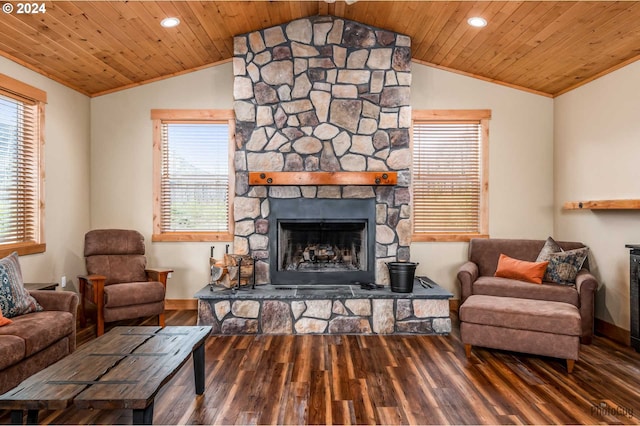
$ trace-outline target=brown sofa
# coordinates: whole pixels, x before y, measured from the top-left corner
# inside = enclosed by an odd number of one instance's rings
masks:
[[[78,303],[78,296],[75,292],[59,291],[34,290],[29,292],[45,310],[31,313],[11,318],[13,323],[0,327],[0,395],[16,386],[25,379],[61,359],[75,350],[76,344],[76,315]]]
[[[460,285],[461,295],[461,307],[470,295],[481,295],[534,300],[564,303],[575,306],[579,312],[580,320],[579,338],[583,344],[590,344],[592,340],[594,324],[594,310],[595,292],[598,286],[598,281],[589,271],[588,258],[584,263],[582,269],[578,272],[575,285],[563,285],[546,282],[539,284],[528,283],[512,279],[494,276],[501,253],[513,258],[529,261],[535,261],[540,251],[545,244],[545,240],[505,239],[472,239],[469,244],[469,259],[459,270],[457,277]],[[575,242],[557,242],[564,251],[584,247],[583,243]]]

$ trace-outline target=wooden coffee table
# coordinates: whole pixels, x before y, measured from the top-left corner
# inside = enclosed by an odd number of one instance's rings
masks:
[[[133,424],[152,424],[154,398],[162,386],[168,382],[193,354],[196,395],[204,394],[205,382],[204,366],[205,362],[204,342],[211,330],[211,326],[174,326],[162,328],[153,326],[149,327],[116,327],[107,333],[82,346],[72,354],[27,379],[15,388],[0,396],[0,408],[11,410],[11,421],[15,424],[23,424],[23,411],[27,409],[27,422],[35,425],[38,421],[38,410],[55,410],[64,409],[72,405],[82,409],[133,409]]]

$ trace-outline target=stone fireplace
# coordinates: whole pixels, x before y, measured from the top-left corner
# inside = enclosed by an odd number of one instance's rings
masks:
[[[248,254],[255,258],[257,284],[347,283],[354,281],[389,283],[386,262],[408,260],[411,232],[409,131],[411,123],[410,94],[410,37],[330,16],[316,16],[234,37],[234,108],[236,116],[235,189],[234,212],[235,227],[234,250],[236,254]],[[346,180],[316,184],[250,184],[250,172],[341,173]],[[337,207],[340,201],[357,200],[370,211],[366,214],[371,223],[357,225],[359,218],[340,217],[352,207]],[[395,172],[398,182],[394,185],[363,184],[356,176],[368,172]],[[316,211],[325,200],[331,207],[316,216],[316,225],[311,226],[310,220],[300,221],[297,212]],[[288,222],[273,218],[274,211],[292,216]],[[322,232],[343,235],[335,239],[319,239]],[[293,264],[306,270],[289,279]],[[301,234],[313,235],[312,241],[301,241]],[[282,246],[282,239],[288,239],[294,246]],[[340,269],[336,271],[320,271],[331,268]],[[354,241],[341,240],[351,236]]]
[[[392,293],[388,287],[362,287],[355,282],[389,284],[386,262],[408,260],[411,233],[410,184],[410,39],[406,36],[330,16],[315,16],[235,37],[233,62],[236,127],[234,223],[235,227],[234,252],[255,258],[256,282],[264,285],[232,291],[207,286],[198,292],[198,324],[212,325],[212,334],[448,334],[451,330],[448,299],[453,295],[434,284],[428,287],[416,286],[412,293]]]
[[[337,284],[370,283],[375,281],[375,199],[304,199],[271,199],[269,232],[270,246],[270,280],[272,284]]]

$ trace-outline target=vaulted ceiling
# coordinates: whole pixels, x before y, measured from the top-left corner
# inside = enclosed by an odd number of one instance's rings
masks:
[[[640,58],[640,1],[634,1],[382,1],[361,0],[349,5],[341,0],[331,3],[323,1],[275,1],[46,1],[44,13],[17,13],[18,2],[12,3],[14,11],[0,14],[0,54],[89,96],[95,96],[199,69],[229,60],[233,55],[233,36],[280,24],[303,17],[328,14],[408,35],[412,38],[412,56],[414,61],[458,72],[549,96],[556,96]],[[178,27],[166,29],[159,25],[160,19],[174,15],[182,21]],[[473,28],[467,24],[467,18],[480,15],[489,22],[485,28]]]

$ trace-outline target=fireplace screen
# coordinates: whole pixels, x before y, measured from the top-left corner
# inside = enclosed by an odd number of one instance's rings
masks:
[[[272,199],[271,206],[269,232],[270,254],[270,278],[272,284],[349,284],[357,281],[364,282],[373,282],[375,278],[375,200],[345,199]]]

